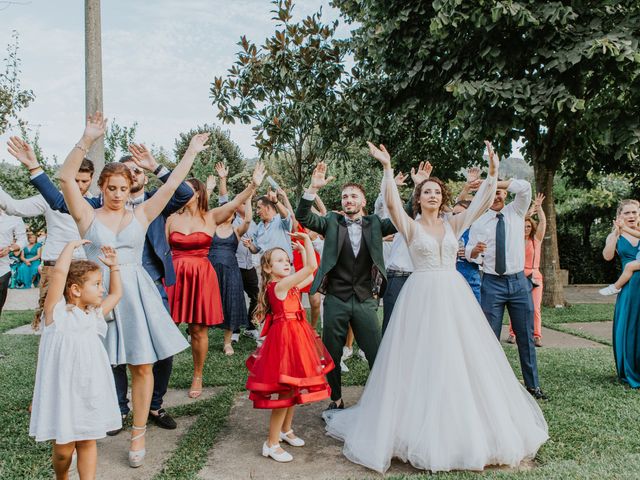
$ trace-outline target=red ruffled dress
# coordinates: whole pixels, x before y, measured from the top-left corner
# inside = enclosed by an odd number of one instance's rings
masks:
[[[299,251],[295,250],[293,252],[293,263],[295,271],[300,271],[304,265],[302,255]],[[311,283],[302,289],[300,289],[301,293],[310,293]],[[298,232],[305,233],[309,233],[302,225],[298,224]],[[319,265],[321,260],[320,255],[316,250],[315,254],[317,263]],[[297,243],[303,244],[300,240],[292,240]],[[316,275],[317,269],[314,272],[314,276]]]
[[[208,258],[209,249],[213,238],[205,232],[194,232],[190,234],[184,234],[180,232],[172,232],[169,237],[169,243],[172,250],[172,258],[176,276],[176,281],[174,285],[166,287],[172,318],[176,324],[183,323],[210,326],[221,324],[223,320],[222,304],[217,274]]]
[[[276,281],[267,285],[266,292],[270,307],[261,335],[266,336],[264,343],[245,361],[250,374],[245,386],[250,392],[249,398],[253,401],[254,408],[264,409],[285,408],[296,405],[327,399],[330,395],[330,388],[324,376],[334,368],[333,361],[318,335],[306,320],[306,315],[300,300],[300,292],[298,288],[293,288],[289,291],[285,300],[279,300],[275,294]],[[278,399],[279,394],[293,394],[288,398]]]

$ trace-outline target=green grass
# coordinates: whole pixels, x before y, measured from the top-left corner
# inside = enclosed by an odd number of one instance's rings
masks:
[[[543,307],[542,312],[542,319],[546,326],[562,323],[587,322],[594,322],[609,321],[613,320],[614,304],[577,304],[561,308]]]
[[[551,439],[540,449],[534,470],[516,472],[493,469],[480,474],[460,472],[436,475],[440,478],[541,479],[638,478],[640,469],[640,437],[636,430],[640,401],[640,393],[617,382],[611,349],[559,349],[545,348],[538,350],[540,374],[543,387],[552,400],[540,403],[549,425]],[[0,335],[0,352],[6,355],[0,362],[0,376],[2,383],[0,394],[0,479],[29,479],[52,478],[48,445],[35,443],[28,435],[28,406],[31,399],[38,337]],[[210,337],[210,351],[204,376],[205,385],[223,387],[220,393],[211,399],[172,409],[171,413],[178,417],[197,416],[196,420],[182,437],[173,453],[166,461],[162,472],[154,478],[163,480],[194,479],[204,465],[218,433],[225,426],[234,397],[243,390],[246,373],[244,361],[252,349],[252,342],[241,340],[233,357],[226,357],[221,353],[222,332],[213,328]],[[589,305],[542,313],[544,318],[553,324],[582,320],[597,321],[612,318],[612,306]],[[188,388],[191,380],[191,358],[189,350],[176,357],[171,387]],[[366,364],[355,356],[346,362],[351,371],[343,376],[345,385],[363,385],[369,372]],[[5,312],[0,323],[0,331],[31,322],[31,312]],[[509,346],[504,349],[516,372],[520,376],[516,348]],[[423,474],[409,477],[415,479],[430,478],[434,475]]]

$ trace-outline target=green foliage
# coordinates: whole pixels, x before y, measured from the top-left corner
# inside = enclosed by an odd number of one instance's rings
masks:
[[[276,32],[259,47],[243,35],[239,44],[242,49],[237,55],[237,59],[226,78],[216,77],[211,87],[211,97],[219,109],[218,118],[227,123],[233,123],[237,120],[246,124],[254,122],[255,142],[263,157],[282,154],[287,168],[293,172],[297,195],[301,192],[302,179],[309,175],[316,163],[324,158],[340,139],[340,124],[336,109],[340,95],[340,84],[345,72],[343,62],[345,50],[342,44],[333,38],[338,23],[325,24],[321,22],[321,10],[297,23],[292,22],[293,0],[273,0],[273,19],[276,23]]]
[[[11,121],[17,121],[18,125],[23,125],[24,123],[18,116],[20,111],[27,107],[34,100],[35,96],[31,90],[26,90],[22,89],[19,78],[20,70],[20,60],[18,56],[18,33],[14,30],[11,36],[12,42],[7,47],[7,55],[4,59],[4,72],[0,71],[0,135],[4,133],[12,125]]]
[[[104,137],[105,157],[105,163],[117,162],[122,156],[128,154],[128,146],[133,143],[136,143],[137,122],[135,122],[129,127],[125,126],[121,126],[114,119],[109,125]]]
[[[176,159],[180,159],[186,151],[193,136],[199,133],[210,133],[208,144],[211,146],[198,154],[190,175],[206,183],[207,176],[215,173],[214,165],[218,162],[223,162],[229,169],[228,186],[230,195],[240,192],[244,189],[249,178],[245,161],[239,147],[230,138],[228,132],[224,131],[219,127],[211,125],[203,125],[179,135],[175,142],[174,153]]]

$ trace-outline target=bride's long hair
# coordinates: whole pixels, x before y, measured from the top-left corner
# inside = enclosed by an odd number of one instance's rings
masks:
[[[413,218],[422,213],[420,203],[420,199],[424,185],[428,182],[436,183],[441,188],[442,201],[439,210],[439,214],[442,214],[449,207],[451,199],[451,194],[449,189],[443,181],[436,177],[430,177],[419,184],[414,190],[412,200]]]

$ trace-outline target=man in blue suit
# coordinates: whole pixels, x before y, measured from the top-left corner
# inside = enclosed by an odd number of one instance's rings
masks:
[[[168,286],[176,283],[170,248],[165,233],[166,218],[183,207],[193,195],[193,190],[184,181],[178,188],[164,210],[148,227],[143,254],[143,266],[154,281],[166,307],[169,311],[168,299],[163,283]],[[145,171],[151,171],[163,182],[167,180],[171,172],[165,167],[157,163],[151,154],[143,145],[139,147],[147,152],[142,162],[136,163],[130,155],[123,156],[120,161],[130,169],[134,180],[130,192],[129,205],[132,209],[155,194],[155,190],[145,191],[145,185],[149,182]],[[162,407],[163,398],[166,393],[172,369],[173,357],[169,357],[155,363],[153,368],[154,380],[154,388],[149,417],[161,428],[176,429],[175,421]],[[52,209],[65,213],[69,213],[63,196],[44,172],[40,172],[31,177],[31,183],[38,189]],[[130,410],[127,396],[128,384],[126,365],[116,365],[113,370],[120,408],[124,421]],[[102,207],[102,195],[86,199],[94,209]],[[107,432],[111,435],[117,435],[122,429]]]

